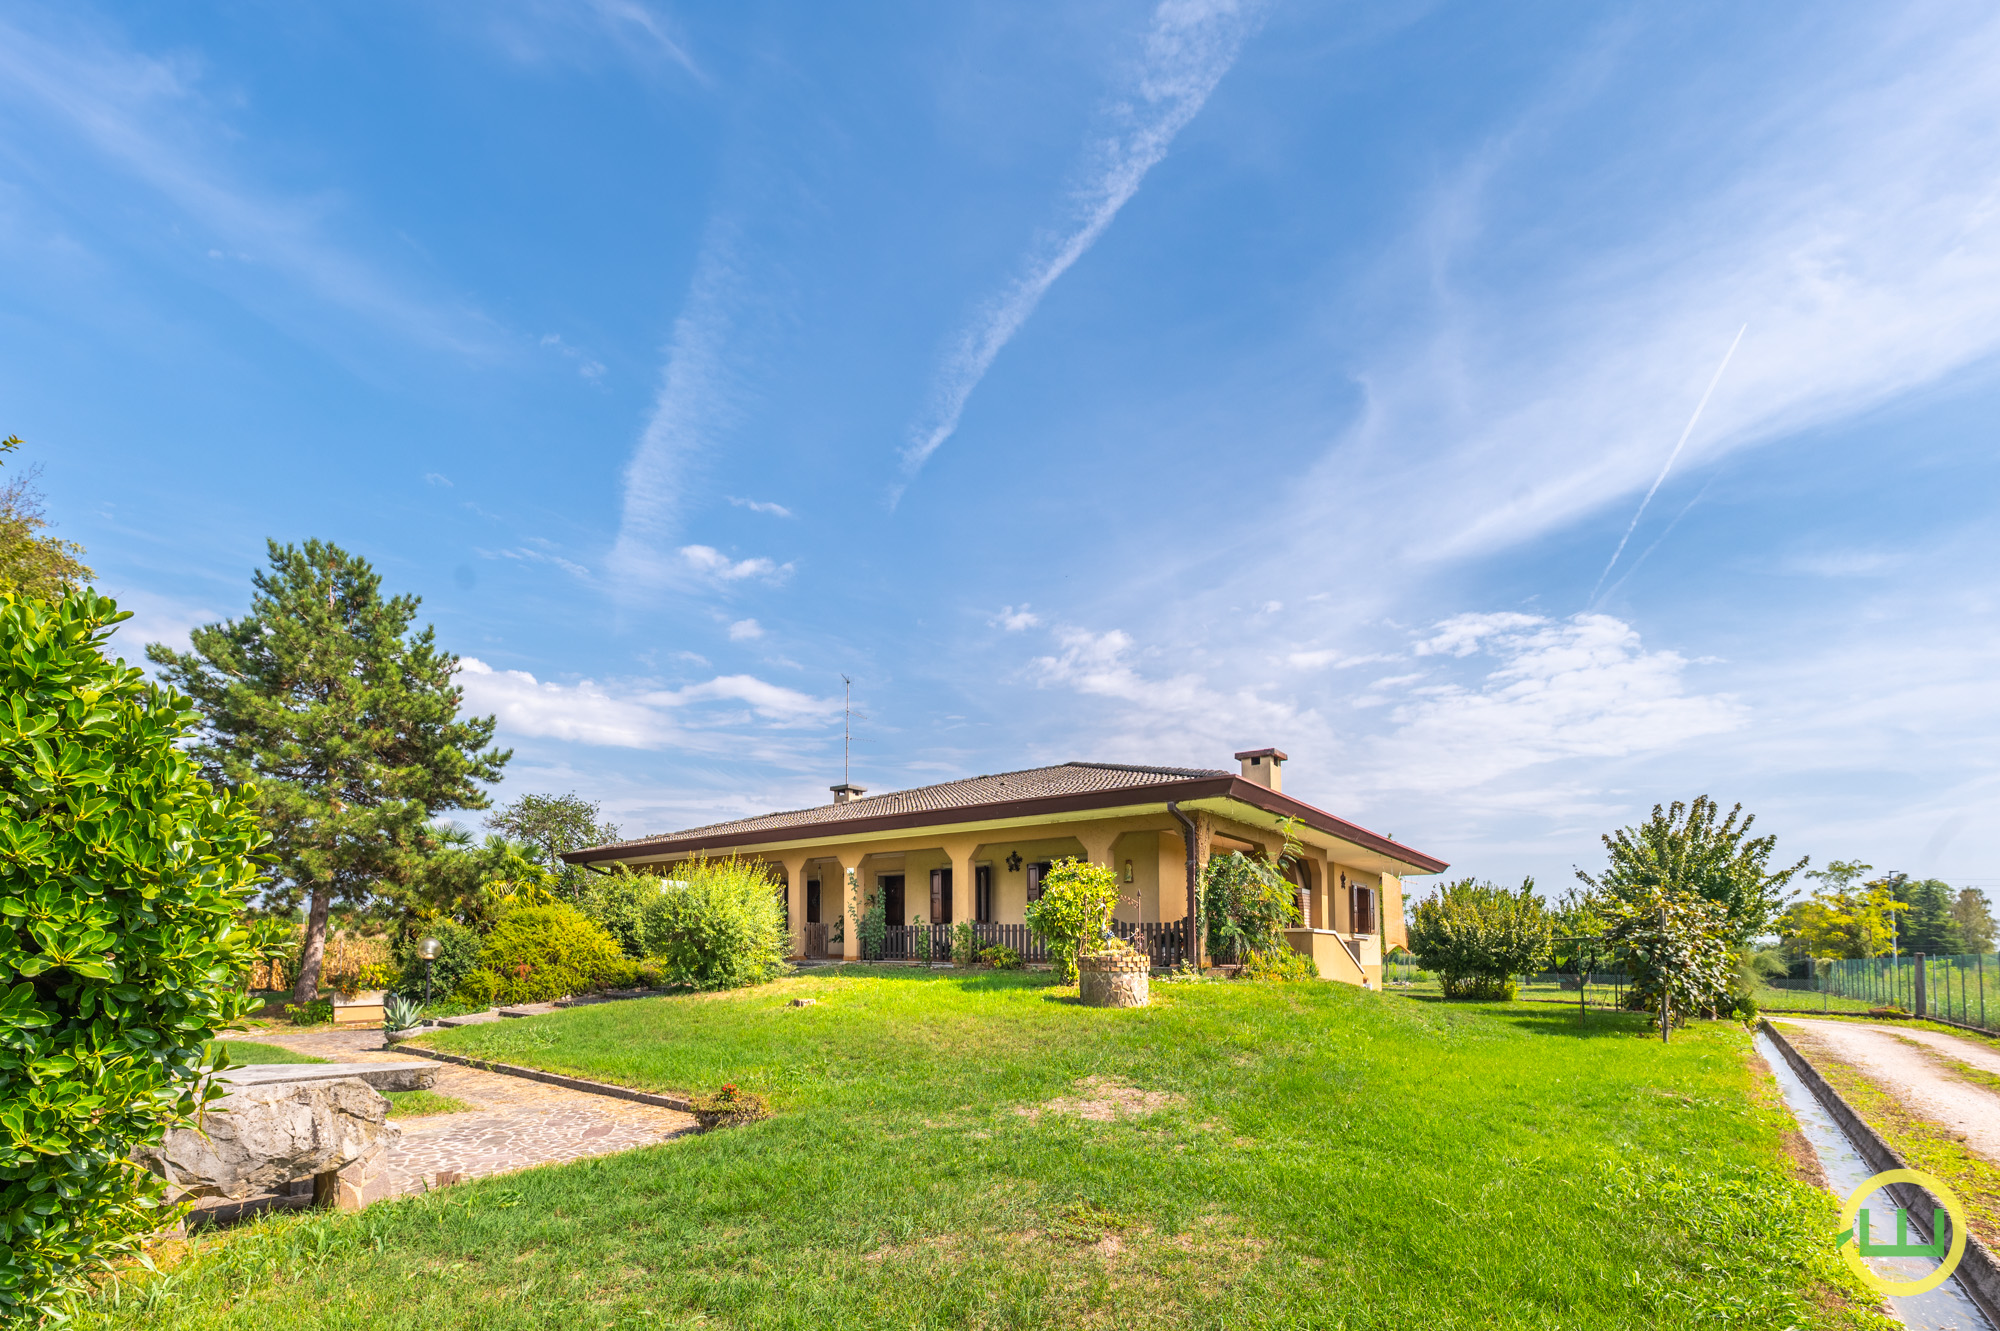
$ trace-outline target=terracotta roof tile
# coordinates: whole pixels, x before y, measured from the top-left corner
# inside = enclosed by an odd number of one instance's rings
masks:
[[[592,848],[598,850],[637,847],[660,841],[675,841],[695,836],[832,827],[848,821],[911,813],[974,809],[982,806],[1044,797],[1152,786],[1163,781],[1231,775],[1223,770],[1072,762],[1059,765],[971,778],[859,798],[843,804],[828,804],[718,823]]]

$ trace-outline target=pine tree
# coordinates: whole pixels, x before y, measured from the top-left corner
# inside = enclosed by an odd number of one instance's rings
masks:
[[[1947,884],[1937,879],[1907,880],[1902,874],[1891,874],[1891,880],[1901,880],[1897,894],[1909,904],[1909,910],[1900,923],[1901,945],[1904,950],[1931,956],[1954,955],[1967,951],[1963,934],[1953,914],[1954,895]]]
[[[430,821],[445,809],[487,807],[479,782],[495,782],[511,753],[487,748],[496,727],[494,717],[459,719],[458,658],[435,647],[433,628],[410,631],[420,600],[412,595],[383,599],[380,578],[364,560],[328,543],[309,541],[301,548],[269,542],[270,567],[255,574],[251,612],[246,617],[196,629],[186,654],[153,643],[146,652],[168,682],[196,700],[206,729],[196,753],[213,780],[250,796],[273,840],[274,877],[266,901],[287,910],[309,902],[295,1002],[316,998],[329,910],[335,900],[363,906],[376,886],[403,886],[419,879],[436,840]]]

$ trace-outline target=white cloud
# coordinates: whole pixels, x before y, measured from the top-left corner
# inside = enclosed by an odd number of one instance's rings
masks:
[[[989,625],[1000,628],[1008,632],[1018,632],[1041,625],[1042,619],[1031,611],[1026,603],[1017,608],[1011,605],[1004,607],[995,618],[989,621]]]
[[[1138,662],[1143,658],[1129,635],[1117,629],[1096,633],[1073,627],[1056,630],[1060,654],[1035,658],[1029,665],[1029,676],[1044,686],[1063,686],[1083,695],[1125,704],[1116,714],[1097,713],[1082,740],[1106,745],[1106,757],[1152,761],[1168,760],[1208,767],[1235,750],[1285,737],[1288,743],[1324,742],[1327,730],[1317,713],[1293,702],[1266,698],[1253,687],[1215,688],[1194,670],[1160,677],[1143,672]]]
[[[739,741],[719,731],[747,726],[763,731],[822,726],[839,713],[839,702],[821,699],[746,675],[729,675],[674,689],[631,683],[604,684],[588,679],[569,684],[540,680],[526,671],[497,669],[474,657],[464,657],[458,678],[468,712],[497,715],[503,735],[556,739],[599,746],[644,749],[684,748],[700,752],[721,752]]]
[[[731,641],[743,641],[761,638],[765,631],[754,617],[732,622],[728,631],[728,636]]]
[[[1364,664],[1380,662],[1391,658],[1377,654],[1351,654],[1335,649],[1309,649],[1289,652],[1285,657],[1286,663],[1298,669],[1313,670],[1328,668],[1345,669]]]
[[[624,477],[625,492],[619,533],[611,558],[613,570],[643,585],[657,585],[673,576],[672,562],[661,557],[679,531],[692,465],[741,417],[737,402],[740,391],[726,362],[725,347],[736,326],[732,312],[740,301],[741,278],[728,229],[717,222],[709,228],[682,311],[675,323],[652,408]]]
[[[685,563],[697,572],[724,582],[735,582],[753,578],[769,581],[781,581],[793,571],[792,563],[780,565],[767,558],[757,557],[734,561],[712,547],[701,545],[689,545],[681,548],[679,552]]]
[[[1394,729],[1375,742],[1374,784],[1433,792],[1474,787],[1540,764],[1581,757],[1617,757],[1668,750],[1693,739],[1737,729],[1748,721],[1747,709],[1729,696],[1692,694],[1685,688],[1686,659],[1671,650],[1646,651],[1633,627],[1607,614],[1582,614],[1563,621],[1503,615],[1462,615],[1438,625],[1416,648],[1463,658],[1477,651],[1496,663],[1483,677],[1469,683],[1448,679],[1428,684],[1408,676],[1376,682],[1406,695],[1388,714]]]
[[[913,430],[902,455],[905,476],[913,475],[955,431],[971,394],[1000,352],[1033,313],[1052,285],[1095,243],[1138,190],[1149,170],[1165,157],[1176,135],[1196,116],[1237,57],[1258,6],[1248,0],[1163,0],[1155,10],[1140,60],[1108,112],[1108,122],[1070,194],[1073,210],[1039,239],[1018,276],[975,317],[946,356],[925,417]]]
[[[440,473],[432,472],[426,472],[423,477],[426,484],[433,486],[439,486],[447,488],[453,488],[453,482],[447,477]]]
[[[783,505],[773,502],[748,499],[731,496],[728,501],[733,505],[763,514],[785,518],[794,517],[793,511]]]
[[[145,648],[150,644],[161,643],[176,651],[187,651],[191,648],[190,633],[193,628],[221,622],[226,615],[193,602],[130,588],[105,587],[104,591],[116,600],[120,609],[131,613],[132,617],[116,626],[109,644],[109,655],[124,659],[129,665],[144,665]]]
[[[1541,617],[1513,612],[1461,614],[1435,625],[1428,637],[1418,639],[1413,648],[1417,655],[1446,654],[1457,657],[1469,656],[1494,637],[1538,625],[1544,622]]]
[[[1668,195],[1592,195],[1591,227],[1626,203],[1643,224],[1571,233],[1556,207],[1531,236],[1487,222],[1551,169],[1543,154],[1599,107],[1567,88],[1468,166],[1441,199],[1411,256],[1437,312],[1424,334],[1358,371],[1367,396],[1365,415],[1305,488],[1361,510],[1389,497],[1422,494],[1429,539],[1408,547],[1415,562],[1458,561],[1539,537],[1654,482],[1736,330],[1750,328],[1685,449],[1682,471],[1736,450],[1850,416],[1984,362],[2000,351],[2000,216],[1990,184],[2000,173],[2000,17],[1982,5],[1852,11],[1852,22],[1823,28],[1794,67],[1807,77],[1744,82],[1658,149],[1689,182]],[[1456,280],[1491,263],[1534,274],[1531,289]],[[1612,92],[1628,86],[1610,78],[1598,88],[1608,110],[1631,112]],[[1700,143],[1700,162],[1675,156]]]
[[[592,576],[589,568],[550,551],[523,547],[490,551],[482,549],[475,550],[484,559],[504,559],[545,564],[558,568],[582,581],[590,581]]]

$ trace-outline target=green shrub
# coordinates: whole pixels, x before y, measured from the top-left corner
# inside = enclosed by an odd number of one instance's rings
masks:
[[[700,860],[677,867],[675,877],[645,909],[644,938],[649,958],[659,961],[666,985],[710,991],[763,983],[783,973],[790,940],[769,873],[762,865],[734,859]]]
[[[1417,904],[1409,931],[1409,948],[1425,968],[1438,973],[1447,998],[1512,998],[1512,976],[1533,973],[1550,957],[1554,923],[1528,878],[1518,892],[1466,879],[1445,886],[1438,896]]]
[[[959,921],[952,930],[952,952],[951,959],[961,964],[971,964],[979,959],[980,943],[972,923],[965,921]]]
[[[1271,861],[1231,852],[1210,858],[1201,885],[1201,910],[1209,959],[1225,963],[1245,963],[1254,955],[1276,956],[1291,951],[1282,931],[1298,923],[1297,889]]]
[[[1240,977],[1252,980],[1289,982],[1319,979],[1319,973],[1316,964],[1310,957],[1285,945],[1273,951],[1250,953]]]
[[[1010,947],[1003,945],[995,945],[978,952],[978,959],[998,970],[1017,970],[1022,968],[1023,962],[1018,952]]]
[[[1042,879],[1042,897],[1026,906],[1027,925],[1048,943],[1050,955],[1064,983],[1076,982],[1075,956],[1084,946],[1094,944],[1106,928],[1121,898],[1116,873],[1111,867],[1067,857],[1054,863]]]
[[[293,1025],[306,1026],[328,1024],[334,1022],[334,1004],[330,998],[320,998],[301,1004],[285,1004],[283,1010],[286,1017]]]
[[[492,1007],[498,1000],[503,987],[500,977],[493,972],[481,969],[475,969],[462,976],[452,995],[454,1001],[465,1006],[469,1010],[482,1010]]]
[[[463,1001],[513,1003],[538,1002],[599,989],[624,961],[623,954],[611,936],[570,905],[556,904],[513,908],[500,916],[481,948],[479,969],[467,975],[454,994]],[[491,983],[476,978],[483,975],[492,977]]]
[[[576,904],[581,911],[617,940],[626,956],[636,961],[645,958],[644,918],[646,907],[660,895],[663,885],[658,877],[627,872],[618,872],[607,875],[591,874],[579,888]]]
[[[242,986],[256,947],[239,920],[259,873],[250,858],[264,842],[255,812],[235,795],[212,786],[183,747],[199,721],[185,698],[102,655],[107,633],[126,614],[87,588],[49,603],[0,594],[0,1125],[0,1321],[36,1321],[161,1222],[161,1181],[134,1167],[128,1157],[192,1117],[221,1087],[199,1088],[211,1038],[239,1016],[250,1001]]]
[[[1443,995],[1448,998],[1481,1001],[1512,1001],[1518,993],[1518,983],[1510,976],[1459,975],[1455,977],[1442,977],[1440,982]]]
[[[865,910],[858,913],[851,903],[847,912],[855,917],[861,958],[865,960],[880,960],[884,953],[886,938],[886,905],[878,893],[868,895]],[[836,929],[844,929],[844,921],[836,919]],[[837,941],[845,941],[843,936]]]
[[[430,966],[430,992],[434,998],[442,999],[453,994],[458,988],[463,977],[478,966],[482,941],[476,930],[454,921],[441,919],[426,922],[406,939],[397,944],[394,954],[401,968],[396,987],[400,993],[421,999],[426,991],[426,966],[417,949],[425,937],[436,937],[441,945],[440,954]]]

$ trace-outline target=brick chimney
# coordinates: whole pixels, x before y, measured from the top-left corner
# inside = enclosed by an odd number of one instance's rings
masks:
[[[830,787],[834,797],[832,802],[836,805],[843,805],[865,794],[865,788],[849,783],[842,783]]]
[[[1263,748],[1239,752],[1234,755],[1241,764],[1241,773],[1243,777],[1275,791],[1282,792],[1281,766],[1289,756],[1274,748]]]

